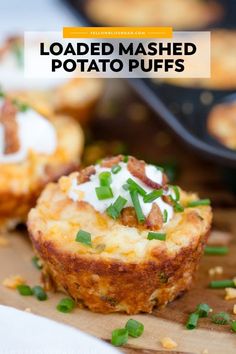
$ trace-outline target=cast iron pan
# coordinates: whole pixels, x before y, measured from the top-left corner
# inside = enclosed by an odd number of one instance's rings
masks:
[[[209,90],[179,87],[173,85],[163,84],[158,85],[147,79],[127,79],[130,85],[143,99],[163,120],[172,130],[176,134],[186,143],[197,152],[204,157],[214,160],[218,165],[236,168],[236,152],[225,147],[208,135],[206,128],[206,122],[208,114],[212,107],[226,96],[233,93],[233,91]],[[225,9],[225,15],[221,22],[217,24],[217,28],[236,28],[236,21],[235,17],[236,9],[236,1],[232,0],[225,1],[221,1]],[[84,0],[65,0],[77,13],[79,19],[81,24],[87,26],[96,26],[97,24],[90,20],[86,15],[84,8]],[[210,30],[211,26],[206,29]]]

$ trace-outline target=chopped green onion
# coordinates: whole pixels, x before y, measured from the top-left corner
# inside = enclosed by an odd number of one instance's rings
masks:
[[[0,95],[1,99],[3,97],[5,97],[5,93],[0,89]]]
[[[20,295],[25,296],[29,296],[33,295],[33,292],[30,286],[23,284],[22,285],[18,285],[17,288],[17,289],[20,294]]]
[[[145,195],[143,199],[144,203],[148,203],[152,202],[158,198],[159,197],[163,195],[163,190],[161,189],[159,190],[155,190],[150,193]]]
[[[73,299],[69,298],[64,298],[58,303],[57,308],[57,310],[64,313],[68,313],[72,311],[74,309],[75,305],[75,303]]]
[[[175,202],[178,202],[180,199],[180,192],[178,186],[174,185],[170,187],[173,189],[173,190],[175,194],[175,200],[174,198]]]
[[[128,331],[128,334],[131,336],[136,338],[141,336],[144,330],[144,325],[140,322],[133,319],[129,319],[126,324],[125,327]]]
[[[32,262],[32,263],[36,269],[40,269],[39,270],[43,268],[41,267],[43,267],[40,259],[36,256],[34,256],[34,258],[33,256],[31,260]]]
[[[204,317],[208,317],[208,315],[211,309],[208,304],[206,304],[202,303],[202,304],[197,305],[196,311],[199,315],[200,318]]]
[[[199,314],[195,312],[193,313],[191,313],[188,318],[186,325],[186,328],[190,330],[195,329],[197,326],[199,318]]]
[[[216,324],[223,325],[229,324],[230,320],[230,317],[228,313],[224,312],[220,312],[220,313],[213,314],[211,318],[212,322]]]
[[[160,166],[156,165],[155,164],[156,169],[162,172],[164,172],[164,168]]]
[[[17,60],[17,62],[19,67],[23,67],[24,65],[24,55],[23,46],[21,44],[17,43],[12,47],[12,48]]]
[[[235,282],[232,280],[213,280],[215,281],[211,281],[209,285],[211,288],[216,289],[231,287],[235,288],[236,286],[235,287]]]
[[[118,218],[123,208],[127,202],[128,201],[124,198],[120,196],[119,196],[114,203],[115,204],[110,205],[106,210],[108,215],[114,219]]]
[[[177,202],[174,206],[174,210],[176,213],[181,212],[185,211],[184,210],[184,207],[178,203]]]
[[[129,156],[127,155],[126,154],[123,158],[123,162],[127,163],[129,159]]]
[[[229,252],[229,248],[225,246],[206,246],[204,252],[207,255],[224,255],[228,253]]]
[[[98,199],[101,200],[109,199],[113,197],[113,193],[110,187],[106,186],[102,186],[95,188],[96,194]]]
[[[165,241],[166,239],[166,235],[165,233],[161,233],[149,232],[147,238],[148,240],[152,240],[155,239]]]
[[[100,183],[101,186],[105,186],[109,187],[112,181],[111,174],[109,171],[103,171],[105,172],[101,172],[99,175],[99,179]]]
[[[236,332],[236,321],[232,321],[231,323],[231,327],[232,331]]]
[[[129,187],[130,188],[128,184],[127,183],[123,185],[122,184],[122,188],[126,191],[129,191]]]
[[[115,346],[122,346],[122,345],[127,343],[128,339],[128,330],[125,328],[120,328],[112,331],[112,335],[111,344],[113,344]]]
[[[18,108],[18,110],[22,112],[26,112],[29,108],[29,106],[25,103],[19,101],[15,99],[12,101],[14,105]]]
[[[134,206],[137,218],[140,223],[145,221],[145,217],[141,208],[141,206],[139,200],[138,191],[136,190],[131,190],[130,193],[131,198]]]
[[[211,201],[210,203],[210,199],[200,199],[202,200],[197,200],[189,202],[187,206],[190,207],[202,206],[206,206],[210,205]]]
[[[46,293],[42,287],[40,286],[37,286],[33,287],[33,293],[39,301],[43,301],[47,300],[48,297]]]
[[[111,169],[112,173],[115,174],[116,174],[122,169],[120,165],[114,165]]]
[[[83,230],[79,230],[76,236],[76,242],[79,242],[85,245],[90,246],[92,245],[91,239],[91,235],[90,233]]]
[[[168,219],[168,213],[166,209],[165,209],[163,213],[163,222],[166,223]]]
[[[146,195],[146,191],[133,180],[134,179],[129,178],[127,181],[128,186],[129,184],[129,188],[130,192],[132,190],[136,190],[141,196],[145,196]]]

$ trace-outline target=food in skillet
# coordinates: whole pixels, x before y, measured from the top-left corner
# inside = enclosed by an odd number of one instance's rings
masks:
[[[91,116],[95,106],[102,94],[103,90],[103,84],[102,80],[96,79],[90,79],[74,78],[70,80],[66,79],[51,79],[53,78],[34,79],[24,77],[24,62],[23,37],[10,37],[0,46],[0,85],[12,98],[16,98],[32,106],[43,114],[47,115],[57,113],[71,115],[77,119],[82,123],[86,122]]]
[[[85,3],[85,10],[90,19],[94,22],[102,25],[111,26],[171,26],[175,29],[189,29],[200,28],[216,22],[222,17],[223,9],[217,1],[213,0],[206,1],[198,0],[123,0],[87,0]]]
[[[208,117],[207,125],[208,129],[208,132],[220,142],[228,148],[236,150],[236,101],[231,103],[224,103],[214,106],[210,113]]]
[[[212,31],[211,32],[211,78],[182,78],[166,79],[163,81],[171,84],[186,87],[196,87],[217,90],[230,90],[235,89],[236,85],[236,30],[231,30],[217,29]]]
[[[83,305],[93,311],[102,313],[117,312],[137,313],[142,312],[151,312],[153,308],[163,306],[187,290],[191,286],[195,272],[199,263],[211,224],[212,214],[209,200],[198,200],[197,194],[188,194],[176,186],[169,185],[166,176],[162,170],[130,156],[126,157],[120,155],[112,158],[105,159],[95,166],[91,166],[60,179],[58,183],[51,183],[44,190],[39,199],[35,208],[30,211],[27,224],[29,233],[35,250],[43,264],[43,274],[46,281],[50,279],[54,287],[65,291],[79,304]]]
[[[0,198],[1,202],[0,209],[0,229],[13,228],[17,223],[25,221],[27,214],[31,207],[35,205],[35,201],[43,188],[48,182],[56,180],[62,175],[68,174],[75,169],[79,162],[83,146],[83,133],[78,123],[67,117],[63,116],[56,116],[51,120],[44,117],[36,111],[20,103],[19,101],[14,103],[7,98],[2,97],[0,101]]]

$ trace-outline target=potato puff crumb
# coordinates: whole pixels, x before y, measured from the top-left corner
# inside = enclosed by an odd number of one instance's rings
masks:
[[[0,236],[0,247],[5,246],[7,246],[9,243],[9,241],[6,237]]]
[[[221,275],[223,274],[223,267],[221,266],[215,266],[217,267],[210,268],[208,272],[210,276]]]
[[[64,176],[60,178],[59,181],[59,186],[62,192],[63,192],[67,193],[69,190],[71,186],[71,181],[68,177],[64,177]]]
[[[162,348],[169,349],[173,349],[177,347],[177,343],[169,337],[165,337],[160,340],[161,344],[164,347]]]
[[[15,275],[4,279],[2,283],[2,285],[8,288],[12,289],[16,289],[17,287],[18,286],[26,283],[26,280],[22,277],[19,275]]]
[[[236,304],[234,304],[233,309],[233,314],[235,314],[236,316]]]
[[[225,299],[226,300],[236,299],[236,289],[234,288],[226,288],[225,291],[226,292]]]

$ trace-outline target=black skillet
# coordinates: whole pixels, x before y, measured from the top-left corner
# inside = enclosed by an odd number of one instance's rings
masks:
[[[169,85],[157,85],[148,79],[128,79],[130,85],[163,120],[190,148],[192,148],[201,155],[212,160],[217,164],[222,166],[229,167],[231,172],[233,172],[232,168],[236,170],[236,152],[226,148],[208,135],[206,129],[206,122],[208,114],[213,105],[224,98],[224,96],[234,91],[209,91],[213,98],[209,100],[209,104],[202,104],[201,100],[205,90],[193,88],[188,89]],[[236,9],[236,1],[232,0],[225,1],[221,1],[225,9],[225,15],[223,20],[216,27],[231,28],[236,27],[236,21],[235,17]],[[84,10],[84,0],[65,0],[76,11],[81,24],[87,26],[96,26],[97,24],[90,20],[87,16]]]

